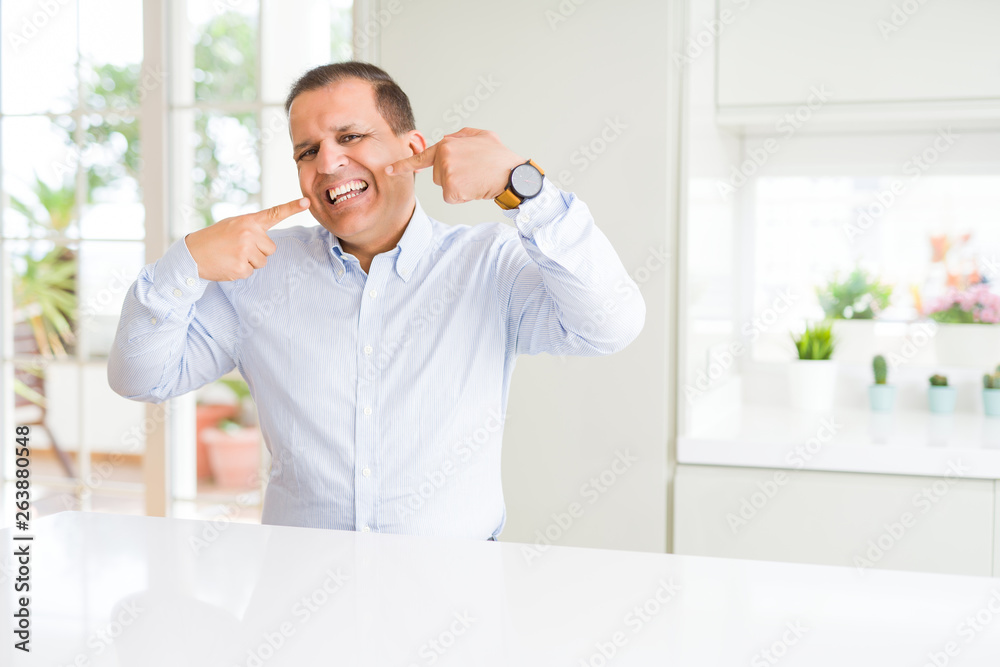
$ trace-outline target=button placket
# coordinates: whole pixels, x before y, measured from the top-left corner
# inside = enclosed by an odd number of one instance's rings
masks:
[[[374,257],[363,286],[356,339],[356,376],[357,380],[356,397],[357,412],[355,442],[355,522],[363,532],[375,531],[376,486],[372,479],[371,463],[377,461],[376,456],[377,439],[380,420],[379,406],[376,402],[380,388],[377,384],[379,377],[373,366],[374,341],[378,341],[378,329],[382,320],[384,296],[381,292],[393,265],[391,256],[385,254]]]

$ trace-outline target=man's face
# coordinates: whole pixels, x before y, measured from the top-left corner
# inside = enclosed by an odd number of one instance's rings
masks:
[[[414,130],[397,137],[377,110],[374,90],[368,82],[356,79],[347,79],[323,88],[305,92],[295,97],[289,112],[290,131],[301,190],[310,201],[310,211],[317,221],[336,236],[355,246],[380,243],[406,221],[412,211],[414,184],[412,175],[389,176],[383,171],[387,165],[421,151],[426,147],[423,136]]]

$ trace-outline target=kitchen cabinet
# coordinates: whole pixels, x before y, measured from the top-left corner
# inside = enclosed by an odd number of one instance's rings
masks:
[[[680,464],[675,475],[675,552],[681,554],[788,561],[853,567],[861,573],[879,568],[987,576],[1000,574],[993,557],[999,528],[994,514],[999,508],[995,480],[959,478],[952,475],[932,476],[850,473],[795,469],[712,466]]]

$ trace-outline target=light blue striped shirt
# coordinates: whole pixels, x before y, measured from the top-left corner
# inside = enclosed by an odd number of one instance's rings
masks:
[[[247,382],[257,406],[261,429],[272,459],[261,522],[323,528],[490,539],[500,534],[506,518],[501,482],[501,444],[510,381],[518,354],[607,355],[622,349],[641,332],[646,308],[637,286],[582,201],[545,180],[541,195],[506,213],[516,224],[447,225],[428,217],[418,203],[397,247],[374,257],[367,275],[354,256],[343,251],[337,238],[320,225],[269,230],[278,248],[249,278],[224,282],[202,280],[183,238],[172,245],[161,259],[144,267],[126,297],[108,369],[109,384],[119,395],[156,403],[196,389],[236,367]]]

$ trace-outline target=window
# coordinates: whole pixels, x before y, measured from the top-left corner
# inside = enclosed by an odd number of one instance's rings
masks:
[[[67,3],[4,2],[0,120],[2,139],[2,232],[4,320],[12,325],[5,332],[2,381],[5,423],[32,424],[32,492],[36,516],[75,508],[118,511],[141,502],[142,437],[132,437],[131,430],[143,417],[143,407],[114,395],[107,386],[105,366],[125,291],[143,263],[144,211],[138,177],[143,157],[139,140],[139,82],[143,51],[141,2],[81,0]],[[5,447],[5,503],[13,498],[11,450]],[[111,26],[117,39],[105,38]]]
[[[34,516],[70,509],[144,513],[143,496],[151,479],[168,485],[169,512],[190,516],[215,515],[220,506],[240,501],[241,519],[256,520],[268,462],[257,456],[252,485],[221,474],[223,485],[209,477],[212,462],[196,447],[196,396],[190,395],[169,401],[170,425],[166,457],[147,457],[146,436],[163,427],[149,416],[166,413],[116,396],[107,385],[106,364],[126,292],[145,262],[164,223],[170,242],[222,218],[294,198],[299,193],[282,105],[290,83],[310,66],[351,58],[352,4],[347,0],[259,0],[167,3],[168,22],[142,14],[143,3],[132,0],[74,0],[43,6],[33,0],[5,0],[0,7],[4,38],[0,58],[0,188],[0,246],[5,268],[1,294],[4,324],[2,395],[5,424],[32,424]],[[143,164],[169,164],[167,182],[153,184],[168,201],[169,220],[145,219]],[[165,113],[169,124],[167,150],[142,151],[143,113]],[[161,30],[168,45],[168,61],[155,68],[143,60],[143,28]],[[239,401],[242,390],[238,374],[201,392],[202,403]],[[13,453],[6,447],[2,463],[4,507],[13,499]],[[141,104],[146,94],[166,88],[168,105],[157,111]],[[254,423],[251,407],[241,414],[230,409],[197,416],[217,424],[220,414]],[[306,214],[282,224],[315,224]],[[259,436],[252,442],[256,453],[263,450]]]
[[[989,303],[1000,302],[1000,169],[1000,135],[991,131],[953,130],[954,142],[941,139],[950,132],[945,128],[936,131],[803,133],[791,139],[731,191],[732,165],[740,165],[766,137],[750,134],[723,138],[732,163],[711,173],[695,160],[687,192],[685,323],[681,393],[684,434],[721,424],[720,414],[747,407],[784,411],[792,398],[785,375],[797,354],[791,338],[808,324],[834,317],[837,415],[863,422],[868,416],[867,386],[872,382],[872,360],[877,353],[887,356],[890,376],[902,387],[896,402],[896,412],[927,412],[927,379],[934,373],[947,374],[960,393],[956,412],[976,421],[983,415],[978,395],[983,376],[1000,362],[1000,327],[980,326],[964,329],[950,325],[971,314],[931,315],[955,295],[979,294]],[[993,307],[981,310],[986,321],[995,321],[1000,315]],[[708,132],[692,120],[693,132]]]

